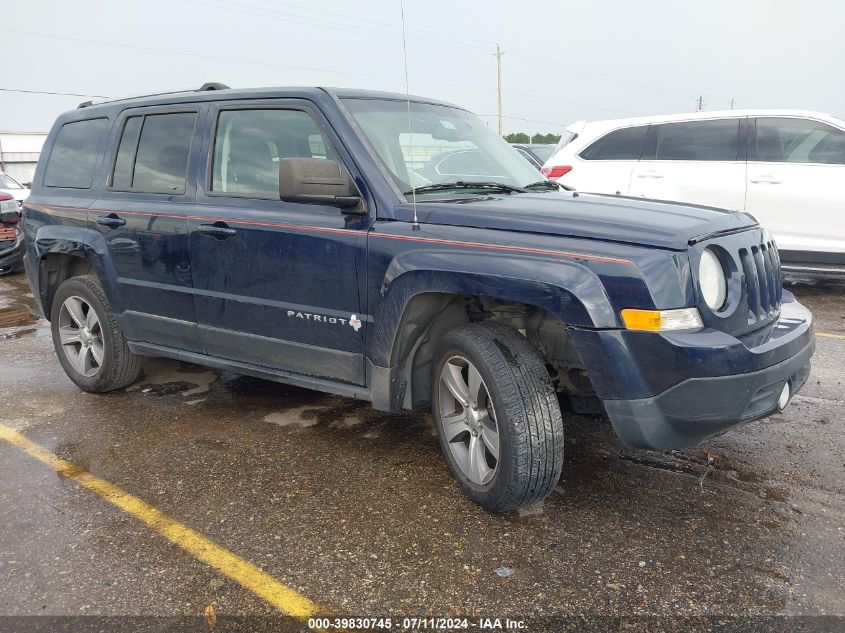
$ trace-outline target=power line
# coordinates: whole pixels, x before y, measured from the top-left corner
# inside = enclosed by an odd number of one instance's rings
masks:
[[[310,67],[238,58],[233,58],[160,48],[59,35],[36,32],[0,27],[0,32],[7,32],[28,36],[86,44],[111,47],[185,57],[254,65],[275,68],[282,68],[312,72],[319,72],[347,76],[357,76],[369,78],[401,82],[401,77],[396,77],[322,68]],[[489,91],[489,87],[464,83],[454,83],[416,79],[415,83],[480,89]],[[562,103],[568,102],[546,96],[510,91],[509,94],[522,96],[537,100]],[[571,104],[594,109],[605,109],[598,106],[590,106],[583,104]]]
[[[559,127],[565,127],[570,124],[558,123],[531,119],[519,117],[510,116],[506,115],[502,115],[502,118],[512,120],[535,123],[539,124],[548,125]],[[476,116],[483,117],[496,118],[500,115],[496,114],[477,114]]]
[[[401,35],[400,30],[393,24],[339,13],[310,9],[284,3],[280,4],[304,11],[310,11],[319,14],[342,18],[342,22],[312,15],[297,15],[275,8],[268,8],[226,0],[188,0],[193,3],[221,10],[229,11],[286,22],[290,22],[361,34],[385,36],[400,39]],[[440,44],[482,55],[489,44],[485,41],[461,36],[411,27],[407,27],[407,31],[414,31],[425,37],[427,41],[436,40]],[[350,24],[350,20],[363,22],[367,24]],[[458,44],[457,42],[469,42],[471,46]]]
[[[233,58],[159,48],[89,39],[27,31],[0,27],[0,32],[8,32],[16,34],[43,38],[104,46],[187,57],[254,65],[278,68],[283,68],[313,72],[323,72],[332,74],[360,76],[369,78],[399,80],[399,78],[353,72],[345,70],[342,71],[254,60]]]
[[[510,48],[509,52],[513,55],[511,61],[533,67],[537,67],[538,61],[553,65],[557,68],[564,69],[564,72],[582,76],[591,80],[597,80],[613,84],[618,87],[626,87],[647,92],[687,98],[689,94],[684,91],[671,89],[662,84],[651,84],[643,82],[632,81],[619,76],[589,71],[580,66],[555,58],[516,48]]]
[[[64,96],[80,97],[99,98],[110,98],[102,95],[95,95],[75,93],[57,92],[53,91],[33,90],[20,89],[0,88],[0,91],[5,92],[9,92],[29,94]]]
[[[257,0],[265,5],[270,4],[277,11],[275,7],[284,6],[302,11],[331,16],[343,19],[345,25],[350,20],[387,27],[393,30],[397,29],[394,23],[373,20],[369,17],[364,17],[357,15],[327,11],[323,9],[316,9],[312,7],[307,7],[287,2],[280,2],[276,0]],[[480,39],[456,34],[410,26],[406,26],[405,30],[438,37],[477,43],[479,46],[479,50],[487,50],[493,43],[493,39]],[[254,5],[242,4],[239,6],[250,6],[254,8],[259,8]],[[217,0],[222,2],[227,0]]]
[[[511,96],[515,96],[524,97],[533,100],[538,100],[553,103],[559,103],[565,105],[593,110],[598,110],[617,115],[621,114],[619,110],[580,102],[576,102],[557,98],[518,91],[509,90],[508,94]]]

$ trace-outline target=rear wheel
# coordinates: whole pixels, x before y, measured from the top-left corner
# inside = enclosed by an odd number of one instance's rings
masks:
[[[560,477],[563,460],[563,425],[558,401],[541,357],[518,332],[501,324],[481,323],[462,326],[451,331],[442,338],[436,352],[432,383],[434,416],[442,450],[452,472],[464,492],[478,503],[494,511],[507,511],[541,500],[551,492]]]
[[[51,328],[54,347],[60,363],[70,379],[84,390],[92,392],[106,392],[130,385],[137,378],[141,368],[141,358],[130,351],[99,281],[93,276],[73,277],[61,284],[54,297],[51,312]]]

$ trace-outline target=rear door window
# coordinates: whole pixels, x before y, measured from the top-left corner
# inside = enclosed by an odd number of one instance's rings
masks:
[[[738,156],[739,142],[739,119],[668,123],[657,126],[655,160],[720,161],[736,161]]]
[[[845,164],[845,132],[824,123],[805,119],[765,117],[756,119],[756,138],[752,148],[752,155],[749,159],[764,162],[818,163],[829,164]]]
[[[126,120],[117,153],[111,184],[112,189],[144,192],[177,194],[185,192],[189,154],[197,116],[196,112],[180,112],[178,113],[154,114],[131,117]]]
[[[108,118],[99,118],[68,123],[63,125],[57,136],[48,159],[44,180],[44,185],[48,187],[57,187],[83,189],[91,188],[102,142],[108,129]]]
[[[587,160],[639,160],[648,125],[620,129],[610,132],[580,152],[580,157]]]
[[[143,117],[135,116],[127,119],[124,128],[117,154],[112,181],[112,187],[119,189],[131,189],[135,155]]]

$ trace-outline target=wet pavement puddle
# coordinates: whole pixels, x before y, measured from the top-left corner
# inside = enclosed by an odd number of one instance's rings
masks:
[[[8,307],[4,308],[0,308],[0,328],[14,327],[34,324],[38,321],[38,317],[32,314],[27,308],[17,307]]]

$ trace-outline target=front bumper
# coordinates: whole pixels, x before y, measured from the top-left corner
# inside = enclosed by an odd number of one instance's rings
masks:
[[[740,339],[712,330],[645,335],[651,337],[651,344],[644,346],[642,337],[609,337],[605,332],[596,340],[610,344],[604,348],[605,358],[612,361],[629,354],[627,364],[613,362],[610,379],[598,380],[597,394],[601,398],[616,433],[625,444],[638,448],[661,449],[689,448],[726,431],[733,426],[762,418],[778,411],[778,399],[785,383],[790,383],[790,396],[799,391],[808,378],[815,345],[812,314],[785,292],[779,321]],[[590,370],[589,358],[595,362],[599,344],[595,339],[584,360]]]
[[[605,400],[604,404],[617,435],[627,445],[639,448],[662,449],[688,448],[726,431],[736,425],[760,419],[778,411],[778,399],[785,383],[789,383],[791,395],[801,389],[809,376],[814,345],[813,340],[800,352],[787,360],[762,370],[737,375],[688,379],[654,397],[631,400]]]

